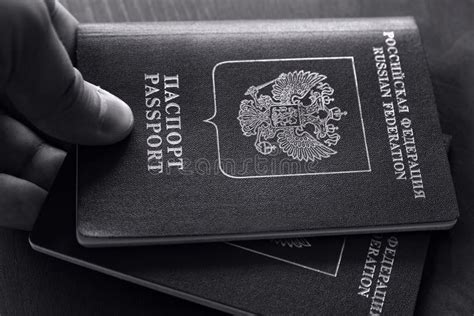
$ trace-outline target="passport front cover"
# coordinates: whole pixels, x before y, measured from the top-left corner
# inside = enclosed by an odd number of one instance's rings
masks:
[[[78,182],[77,235],[81,244],[91,246],[228,240],[389,231],[450,228],[457,218],[457,206],[428,73],[416,25],[410,17],[381,19],[203,22],[185,22],[138,24],[82,25],[78,37],[78,67],[86,79],[116,94],[131,106],[135,117],[135,128],[130,137],[118,145],[98,148],[80,147],[78,151]]]
[[[30,236],[30,241],[34,249],[52,256],[156,290],[233,314],[286,315],[339,315],[350,314],[408,315],[413,314],[429,238],[428,233],[398,233],[355,236],[343,236],[281,239],[185,245],[169,245],[134,247],[86,248],[78,244],[74,231],[75,188],[74,173],[75,164],[74,157],[69,155]],[[202,315],[210,314],[207,309]]]

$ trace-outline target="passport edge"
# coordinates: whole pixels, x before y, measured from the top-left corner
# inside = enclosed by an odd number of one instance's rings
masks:
[[[315,231],[301,231],[279,232],[256,233],[244,234],[220,234],[193,236],[176,236],[154,237],[93,237],[76,225],[76,239],[81,246],[89,248],[114,247],[131,246],[166,245],[189,243],[223,242],[281,238],[291,238],[316,237],[342,235],[354,235],[384,233],[395,233],[424,231],[443,230],[449,230],[457,223],[457,216],[455,219],[441,222],[418,224],[381,226],[371,227],[358,227],[338,229],[326,229]]]

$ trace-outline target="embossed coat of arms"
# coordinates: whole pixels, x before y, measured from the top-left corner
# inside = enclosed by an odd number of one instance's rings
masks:
[[[241,100],[238,118],[243,135],[250,137],[255,137],[254,148],[263,155],[269,155],[280,150],[293,159],[300,161],[313,161],[328,158],[338,153],[334,148],[341,137],[335,124],[348,114],[337,107],[329,107],[333,101],[334,90],[326,81],[327,77],[321,73],[301,70],[297,70],[292,72],[282,73],[276,78],[261,85],[249,87],[245,94],[248,98]],[[259,91],[271,85],[271,95],[264,95]]]

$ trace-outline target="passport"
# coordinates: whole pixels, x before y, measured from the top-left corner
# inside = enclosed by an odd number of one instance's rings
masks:
[[[308,237],[250,241],[240,241],[178,245],[162,245],[135,247],[84,248],[78,243],[74,232],[75,224],[75,157],[69,154],[30,236],[30,243],[35,250],[71,263],[91,269],[164,293],[224,312],[239,315],[321,315],[367,314],[406,315],[413,314],[430,235],[426,232],[396,233],[353,236]],[[209,316],[209,309],[201,313]],[[197,305],[195,314],[200,314]]]
[[[85,79],[114,93],[130,105],[135,117],[135,129],[126,140],[117,145],[102,147],[81,146],[78,150],[77,234],[78,242],[85,246],[137,245],[259,239],[443,229],[453,227],[458,215],[456,200],[424,53],[416,25],[411,18],[179,22],[144,24],[113,24],[83,25],[79,28],[77,49],[78,67]]]

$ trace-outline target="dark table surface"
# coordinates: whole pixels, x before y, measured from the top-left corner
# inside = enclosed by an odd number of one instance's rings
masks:
[[[417,304],[417,314],[474,314],[474,308],[474,0],[451,0],[421,1],[399,0],[384,1],[376,0],[334,0],[330,1],[280,0],[143,0],[62,0],[63,4],[83,23],[98,22],[237,19],[270,18],[303,18],[389,16],[410,15],[415,17],[418,23],[428,59],[443,131],[453,136],[450,154],[450,159],[461,215],[460,221],[452,231],[433,234]],[[23,232],[0,229],[0,315],[28,315],[157,314],[209,313],[203,307],[143,288],[36,253],[29,246],[27,233]]]

